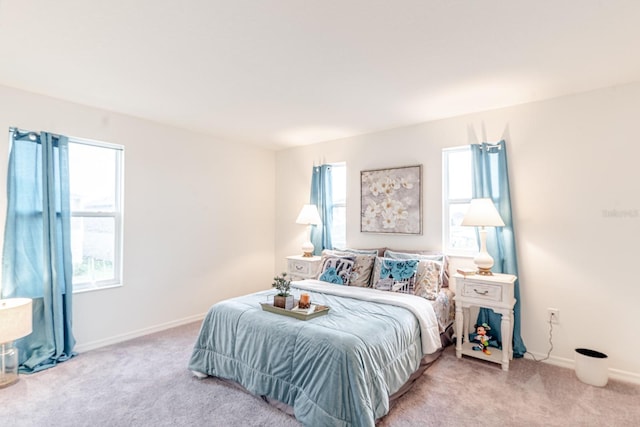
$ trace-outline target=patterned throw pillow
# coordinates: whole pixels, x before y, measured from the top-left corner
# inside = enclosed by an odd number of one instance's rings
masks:
[[[417,267],[416,282],[414,288],[414,294],[430,300],[435,300],[440,290],[441,277],[442,263],[434,260],[420,260]]]
[[[449,278],[447,269],[448,261],[447,257],[443,254],[439,252],[425,251],[419,251],[415,253],[408,252],[394,251],[386,249],[383,257],[397,259],[416,259],[420,261],[426,260],[435,261],[440,263],[440,273],[438,286],[435,292],[437,294],[440,287],[448,287]]]
[[[374,269],[374,278],[373,287],[377,289],[382,290],[406,293],[413,293],[418,263],[418,260],[398,260],[387,258],[382,258],[378,257]]]
[[[324,250],[322,253],[323,258],[334,256],[335,257],[344,257],[353,258],[355,262],[349,279],[349,286],[368,287],[370,283],[371,278],[376,255],[369,253],[362,253],[356,250],[345,249],[343,250]]]
[[[355,262],[353,257],[332,257],[328,256],[323,260],[320,274],[318,278],[319,280],[331,283],[343,285],[348,285],[350,276]]]

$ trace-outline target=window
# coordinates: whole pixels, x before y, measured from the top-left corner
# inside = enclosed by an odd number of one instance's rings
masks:
[[[467,211],[472,197],[472,154],[469,146],[443,149],[443,236],[444,248],[447,253],[453,253],[462,255],[476,253],[478,249],[475,228],[461,226],[462,219]]]
[[[331,233],[332,244],[334,248],[346,248],[346,163],[337,163],[332,165],[332,185],[333,207],[333,221]]]
[[[69,138],[70,201],[71,207],[71,245],[73,268],[73,284],[75,292],[112,286],[120,285],[122,277],[122,197],[123,147],[109,144]]]

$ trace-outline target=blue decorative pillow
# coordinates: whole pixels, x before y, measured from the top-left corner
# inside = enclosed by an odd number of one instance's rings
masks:
[[[414,289],[415,280],[418,264],[418,260],[400,260],[385,258],[377,258],[375,267],[373,287],[377,289],[405,293],[413,293]]]
[[[336,269],[334,267],[330,267],[324,271],[320,276],[319,280],[331,283],[338,284],[344,284],[343,280],[337,273]]]
[[[448,261],[447,257],[442,253],[433,251],[394,251],[386,249],[384,253],[384,258],[403,259],[416,259],[420,261],[436,261],[441,264],[438,288],[443,287],[449,287]],[[419,264],[417,276],[421,277],[421,268]]]
[[[351,274],[355,262],[353,257],[326,257],[323,262],[320,274],[318,278],[319,280],[331,283],[343,285],[348,285]]]
[[[354,262],[349,280],[349,286],[369,287],[375,261],[376,255],[373,254],[357,253],[353,250],[348,249],[344,250],[330,250],[324,249],[322,253],[323,260],[329,257],[342,257],[353,258]]]

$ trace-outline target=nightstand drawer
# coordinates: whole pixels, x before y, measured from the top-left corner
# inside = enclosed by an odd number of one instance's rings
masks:
[[[288,259],[288,270],[291,274],[308,275],[311,273],[311,268],[315,265],[310,262],[303,261],[292,259]]]
[[[502,294],[502,286],[484,283],[476,283],[469,281],[465,280],[463,286],[462,293],[461,291],[462,296],[470,298],[483,299],[493,301],[501,301],[503,297]]]
[[[287,259],[287,273],[291,280],[299,280],[316,278],[321,260],[320,256],[307,257],[299,256],[289,256]]]

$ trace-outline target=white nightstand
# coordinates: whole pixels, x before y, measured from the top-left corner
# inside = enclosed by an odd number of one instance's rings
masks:
[[[297,256],[287,256],[287,273],[291,280],[300,280],[312,278],[316,278],[320,268],[321,256],[304,257],[295,255]]]
[[[508,371],[509,362],[512,358],[513,314],[513,308],[516,301],[514,297],[514,283],[517,276],[505,274],[495,274],[491,276],[477,275],[464,276],[460,274],[455,274],[456,286],[455,306],[456,312],[455,318],[456,322],[456,354],[459,359],[463,354],[496,363],[501,363],[503,371]],[[481,351],[473,350],[474,343],[469,342],[469,309],[472,306],[488,308],[502,315],[501,326],[502,350],[490,347],[491,355],[487,355]]]

